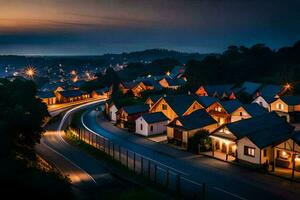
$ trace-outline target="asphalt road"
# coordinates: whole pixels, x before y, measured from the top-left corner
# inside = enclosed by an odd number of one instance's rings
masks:
[[[85,108],[92,106],[99,103],[99,101],[84,104],[71,109],[66,112],[66,114],[60,122],[57,122],[47,126],[46,128],[46,132],[42,138],[40,144],[36,145],[35,149],[38,154],[48,161],[53,164],[65,175],[69,176],[69,177],[76,188],[85,189],[89,189],[93,187],[98,187],[102,185],[106,185],[114,181],[114,177],[104,168],[100,162],[83,152],[67,143],[63,138],[63,127],[67,120],[67,116],[74,112],[79,110]]]
[[[126,148],[177,170],[185,174],[189,179],[199,183],[205,182],[208,186],[208,191],[209,199],[258,199],[268,199],[272,200],[293,199],[300,199],[300,184],[296,183],[291,183],[290,181],[269,175],[258,173],[254,171],[214,159],[201,156],[196,156],[189,153],[174,149],[166,145],[156,143],[126,132],[119,129],[100,117],[97,118],[98,112],[93,110],[91,110],[82,117],[82,122],[87,128],[96,133],[104,136]]]

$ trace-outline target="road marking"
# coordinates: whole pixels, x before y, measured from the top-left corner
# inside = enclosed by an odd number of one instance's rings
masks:
[[[230,195],[238,199],[243,200],[248,200],[245,198],[240,196],[227,191],[223,189],[217,187],[213,187],[214,189],[225,193]]]
[[[97,185],[97,183],[93,177],[87,172],[80,167],[68,158],[51,147],[44,142],[42,141],[43,144],[48,148],[54,152],[61,156],[68,161],[73,165],[81,170],[87,174],[87,176],[89,176],[93,182]]]
[[[174,168],[164,164],[158,161],[154,160],[150,158],[135,152],[133,153],[137,153],[135,154],[139,155],[153,162],[157,163],[174,171],[183,175],[188,176],[190,175],[186,173],[179,170],[175,169]],[[84,124],[83,116],[87,114],[88,113],[84,113],[81,117],[81,122],[84,127],[89,131],[97,135],[102,137],[107,140],[109,140],[109,139],[103,136],[99,133],[96,132],[92,130],[88,127],[87,127],[85,123]],[[132,152],[134,151],[127,149]]]

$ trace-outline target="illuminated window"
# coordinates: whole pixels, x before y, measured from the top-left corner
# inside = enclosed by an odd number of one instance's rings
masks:
[[[216,108],[215,106],[215,111],[220,112],[222,111],[221,107],[217,106]]]
[[[284,110],[284,108],[283,104],[279,103],[277,103],[276,106],[278,110]]]
[[[251,156],[251,157],[255,157],[255,148],[250,147],[246,146],[244,146],[244,155]]]

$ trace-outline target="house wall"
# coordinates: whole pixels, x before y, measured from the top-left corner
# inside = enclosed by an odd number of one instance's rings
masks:
[[[116,113],[118,110],[115,105],[112,105],[109,109],[108,116],[111,121],[116,122],[117,119],[116,114]]]
[[[271,103],[270,106],[271,111],[278,111],[287,113],[291,111],[292,111],[292,107],[290,106],[289,106],[280,99],[277,99],[277,100]],[[279,108],[279,106],[281,103],[281,108]]]
[[[265,101],[263,97],[259,96],[251,103],[256,103],[265,108],[269,111],[270,111],[270,105]]]
[[[204,108],[201,104],[196,101],[187,109],[187,111],[182,115],[186,116],[184,115],[188,115],[197,110],[200,109]]]
[[[159,83],[162,87],[167,88],[169,87],[169,85],[167,81],[165,80],[167,79],[163,79],[159,81]]]
[[[208,95],[203,86],[201,86],[196,92],[197,95],[202,96],[208,96]]]
[[[286,140],[288,141],[283,142],[275,147],[278,147],[276,148],[284,149],[290,151],[295,151],[300,153],[300,146],[291,139]]]
[[[170,127],[167,127],[167,138],[174,138],[174,129]]]
[[[246,111],[243,107],[241,107],[239,108],[232,113],[231,114],[231,122],[239,121],[239,120],[251,118],[251,117]]]
[[[166,129],[167,121],[157,122],[152,124],[148,124],[142,117],[140,117],[135,121],[136,123],[136,133],[145,136],[149,136],[157,134],[160,134],[166,131]],[[153,126],[153,131],[150,130],[151,126]],[[143,128],[141,129],[141,124]]]
[[[158,112],[163,112],[167,118],[169,118],[171,122],[174,119],[178,117],[177,115],[167,103],[164,99],[162,99],[153,106],[150,110],[151,113]],[[167,109],[165,110],[162,109],[162,105],[164,104],[167,105]]]
[[[243,138],[237,141],[237,145],[238,159],[249,162],[250,163],[256,164],[260,164],[260,151],[263,156],[263,152],[261,152],[261,150],[246,137]],[[254,157],[250,156],[244,154],[244,147],[246,146],[250,147],[255,148],[255,150]],[[266,159],[270,160],[271,159],[267,157],[263,159],[266,160]]]

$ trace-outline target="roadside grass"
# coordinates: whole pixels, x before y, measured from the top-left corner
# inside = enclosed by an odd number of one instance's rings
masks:
[[[135,187],[124,188],[121,190],[117,188],[113,190],[110,189],[102,193],[101,197],[111,199],[126,199],[130,200],[135,199],[140,199],[147,200],[153,199],[157,200],[168,199],[180,199],[181,196],[177,193],[172,194],[168,192],[166,192],[166,188],[157,186],[153,184],[145,177],[141,175],[136,174],[118,161],[113,159],[113,158],[102,151],[82,141],[72,134],[68,127],[65,131],[65,135],[67,140],[70,144],[75,146],[79,148],[91,156],[101,161],[104,165],[110,172],[114,176],[124,181],[134,185]]]

